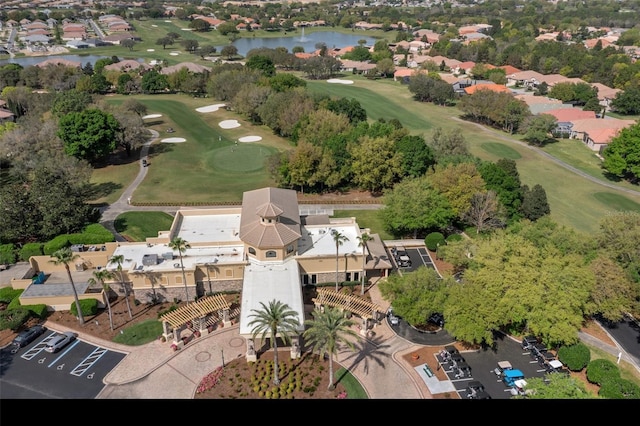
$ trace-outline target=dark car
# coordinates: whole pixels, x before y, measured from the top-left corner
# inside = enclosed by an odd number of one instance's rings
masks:
[[[19,347],[23,347],[34,341],[37,337],[41,335],[46,331],[46,327],[38,324],[27,329],[19,333],[13,340],[13,344]]]

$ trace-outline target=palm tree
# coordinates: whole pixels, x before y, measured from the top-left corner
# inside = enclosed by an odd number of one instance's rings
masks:
[[[132,313],[129,300],[128,289],[124,281],[123,271],[122,268],[122,264],[125,260],[123,255],[113,255],[109,260],[109,264],[116,264],[121,286],[122,286],[125,300],[130,320],[133,319]]]
[[[70,247],[66,247],[58,250],[54,252],[51,256],[53,258],[49,261],[57,265],[64,264],[66,271],[72,287],[77,311],[78,318],[81,325],[85,323],[80,304],[77,292],[71,273],[70,269],[69,264],[73,262],[81,256],[73,252]]]
[[[338,287],[339,277],[338,279],[339,273],[339,246],[343,245],[343,242],[349,240],[349,238],[338,231],[333,229],[332,233],[336,246],[336,292],[340,291],[339,290]]]
[[[88,280],[89,284],[93,285],[97,283],[100,283],[103,290],[104,290],[106,298],[106,303],[108,310],[110,325],[111,330],[113,331],[113,319],[110,301],[109,298],[109,293],[111,289],[109,284],[105,283],[105,280],[113,278],[113,274],[109,271],[105,269],[95,270],[93,273],[93,277]]]
[[[361,291],[361,295],[364,295],[364,291],[366,278],[365,266],[366,262],[366,246],[368,241],[371,241],[375,238],[366,233],[362,233],[361,236],[357,237],[359,241],[359,244],[362,248],[362,257],[363,255],[362,264],[362,278]]]
[[[278,369],[278,358],[277,335],[279,334],[285,343],[290,341],[291,334],[297,334],[300,323],[298,319],[298,313],[293,310],[286,304],[275,300],[270,301],[268,307],[261,301],[262,310],[252,309],[253,314],[249,315],[255,318],[247,324],[252,328],[253,339],[260,333],[263,341],[268,334],[271,342],[271,346],[274,351],[274,371],[273,382],[276,386],[280,384]]]
[[[167,245],[172,249],[178,251],[180,259],[180,263],[182,272],[183,282],[185,287],[186,301],[189,305],[189,296],[186,278],[183,262],[183,254],[187,249],[191,248],[190,244],[186,241],[180,237],[176,237]]]
[[[335,387],[333,371],[333,359],[338,349],[338,345],[342,343],[346,344],[350,349],[355,350],[355,345],[346,337],[357,337],[357,333],[351,328],[355,322],[345,317],[344,313],[334,307],[325,307],[324,312],[316,307],[312,314],[314,319],[305,321],[306,330],[304,331],[303,336],[313,349],[318,351],[323,358],[325,354],[329,354],[329,390],[333,390]]]

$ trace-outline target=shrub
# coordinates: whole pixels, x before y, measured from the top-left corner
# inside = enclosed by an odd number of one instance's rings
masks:
[[[590,362],[587,367],[586,375],[588,382],[602,385],[607,380],[620,377],[619,369],[617,365],[609,360],[605,359],[597,359]]]
[[[446,238],[446,242],[448,243],[451,242],[460,241],[463,239],[462,235],[458,234],[451,234]]]
[[[45,255],[50,255],[60,249],[71,246],[67,233],[56,237],[49,241],[44,244],[43,249]]]
[[[0,330],[10,329],[16,331],[30,318],[30,314],[29,310],[22,308],[15,309],[7,309],[0,312]]]
[[[18,298],[23,291],[22,289],[14,289],[11,287],[2,287],[4,288],[0,288],[0,302],[3,302],[8,304],[14,299]]]
[[[171,305],[171,306],[164,310],[160,310],[157,315],[158,319],[159,319],[164,315],[177,309],[178,309],[178,305],[174,304]]]
[[[425,241],[425,245],[429,250],[434,251],[438,248],[438,245],[444,245],[446,242],[443,234],[439,232],[435,232],[428,234],[425,238],[424,243]]]
[[[587,346],[582,343],[577,343],[573,345],[560,347],[558,351],[558,360],[565,364],[570,371],[580,371],[588,365],[590,360],[590,352]]]
[[[19,252],[19,258],[24,261],[28,261],[30,257],[35,256],[40,256],[44,254],[44,243],[28,243],[23,245]]]
[[[16,248],[14,244],[2,244],[0,247],[0,264],[12,264],[16,263]]]
[[[611,399],[640,399],[640,387],[628,380],[617,377],[615,378],[605,380],[599,390],[598,395],[604,398]]]
[[[90,299],[85,299],[79,300],[80,306],[83,316],[89,315],[90,316],[96,315],[98,311],[98,301],[92,298]],[[78,313],[75,301],[70,304],[70,313],[77,317]]]

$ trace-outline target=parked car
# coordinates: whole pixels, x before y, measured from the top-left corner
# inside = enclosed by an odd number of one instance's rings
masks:
[[[472,381],[468,382],[466,390],[468,399],[491,399],[491,396],[487,393],[483,384],[479,381]]]
[[[34,341],[37,337],[41,335],[46,331],[46,327],[42,325],[38,324],[31,327],[19,333],[13,340],[13,344],[19,347],[23,347]]]
[[[68,331],[64,333],[56,336],[47,342],[47,345],[44,350],[50,353],[55,353],[63,348],[76,339],[76,335],[72,332]]]
[[[509,387],[514,387],[516,382],[525,379],[524,374],[521,370],[517,369],[510,369],[504,371],[502,375],[502,380],[505,385]]]

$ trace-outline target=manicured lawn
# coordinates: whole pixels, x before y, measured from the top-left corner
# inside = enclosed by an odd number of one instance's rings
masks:
[[[114,223],[115,229],[121,234],[126,237],[131,241],[145,241],[147,237],[157,237],[159,231],[165,231],[170,229],[173,221],[173,216],[163,212],[140,212],[133,211],[120,214]]]
[[[636,190],[640,190],[638,186],[611,176],[601,167],[602,161],[593,150],[589,148],[581,141],[577,139],[561,139],[554,143],[545,145],[542,149],[560,160],[584,172],[605,182],[611,183],[621,187]]]
[[[502,143],[484,143],[480,147],[489,153],[498,157],[514,160],[520,159],[521,155],[517,151],[506,145]]]
[[[160,132],[160,140],[150,146],[148,175],[133,195],[133,202],[137,204],[148,204],[170,202],[176,204],[214,204],[228,202],[240,202],[243,192],[276,184],[269,175],[266,167],[268,156],[290,147],[289,142],[274,135],[272,131],[264,126],[255,126],[223,108],[215,112],[199,113],[195,108],[220,103],[210,99],[196,98],[184,95],[160,95],[155,96],[142,96],[135,98],[146,105],[150,114],[163,114],[159,119],[148,119],[148,127]],[[238,120],[240,127],[229,129],[220,128],[219,122],[230,119]],[[259,136],[263,139],[258,142],[237,142],[242,136]],[[161,139],[170,138],[185,138],[185,143],[162,143]],[[110,97],[107,101],[115,103],[122,102],[123,97]],[[165,133],[168,127],[173,127],[174,133]],[[113,193],[111,197],[119,198],[119,193]]]
[[[223,109],[210,113],[197,113],[194,108],[219,103],[215,100],[181,95],[155,95],[136,97],[148,107],[149,113],[163,114],[160,119],[150,120],[149,126],[161,132],[161,137],[184,137],[188,142],[175,144],[157,143],[151,146],[148,176],[133,196],[135,203],[161,204],[168,202],[181,205],[212,204],[240,201],[244,191],[275,184],[269,175],[265,163],[261,168],[257,165],[271,153],[292,148],[291,142],[273,135],[272,131],[264,126],[255,126],[233,113]],[[414,101],[406,85],[388,79],[372,81],[357,75],[343,76],[354,81],[353,85],[330,84],[325,81],[307,81],[310,91],[357,99],[367,111],[370,120],[397,118],[410,133],[424,136],[429,142],[433,129],[440,127],[446,131],[459,129],[465,137],[472,154],[484,160],[496,161],[502,158],[515,158],[522,183],[531,187],[539,183],[546,191],[552,218],[559,223],[583,232],[595,232],[598,228],[598,221],[611,210],[627,206],[634,210],[640,203],[640,196],[618,191],[587,180],[552,162],[513,136],[460,119],[460,111],[452,107],[442,107]],[[574,151],[578,154],[573,162],[588,164],[589,154],[571,145],[574,141],[569,141],[564,145],[572,150],[557,156],[564,161]],[[245,135],[257,135],[263,138],[260,142],[250,143],[251,147],[235,147],[235,140]],[[110,182],[96,176],[94,180],[114,188],[110,198],[127,185],[118,178]],[[219,121],[237,119],[241,127],[226,130],[219,127]],[[382,227],[375,223],[364,222],[360,224],[382,234]],[[108,97],[109,102],[122,102],[123,97]],[[169,135],[165,132],[167,127],[172,127],[177,131]],[[561,149],[562,145],[551,144],[547,149]],[[607,181],[625,188],[631,185]],[[615,199],[616,208],[609,203]]]
[[[331,217],[339,218],[355,217],[360,228],[366,228],[370,229],[372,234],[379,234],[383,240],[389,240],[395,238],[384,229],[383,224],[380,218],[377,210],[334,210],[334,215]]]
[[[516,161],[522,183],[531,187],[538,183],[545,189],[550,206],[552,218],[559,223],[583,232],[595,232],[598,228],[598,220],[613,209],[592,195],[596,193],[616,194],[632,202],[625,204],[632,206],[636,203],[640,203],[640,196],[617,191],[587,180],[552,162],[521,142],[517,138],[496,130],[486,128],[460,119],[460,113],[456,108],[434,106],[433,104],[417,102],[411,99],[411,94],[406,86],[390,80],[371,81],[359,76],[344,76],[355,81],[353,85],[340,85],[340,91],[345,96],[352,97],[360,101],[367,111],[371,109],[377,111],[381,106],[375,104],[376,99],[387,99],[386,106],[396,117],[400,116],[400,122],[414,134],[422,134],[428,142],[430,135],[430,130],[439,127],[446,131],[459,128],[467,141],[472,154],[484,160],[495,161],[505,157],[506,152],[503,148],[497,149],[496,145],[501,144],[512,150],[507,155],[514,157],[519,156]],[[311,83],[312,89],[320,92],[324,90],[335,91],[335,85],[321,81]],[[379,93],[383,98],[377,98],[367,92]],[[380,117],[373,114],[369,117],[375,120]],[[417,121],[413,117],[420,117]]]

